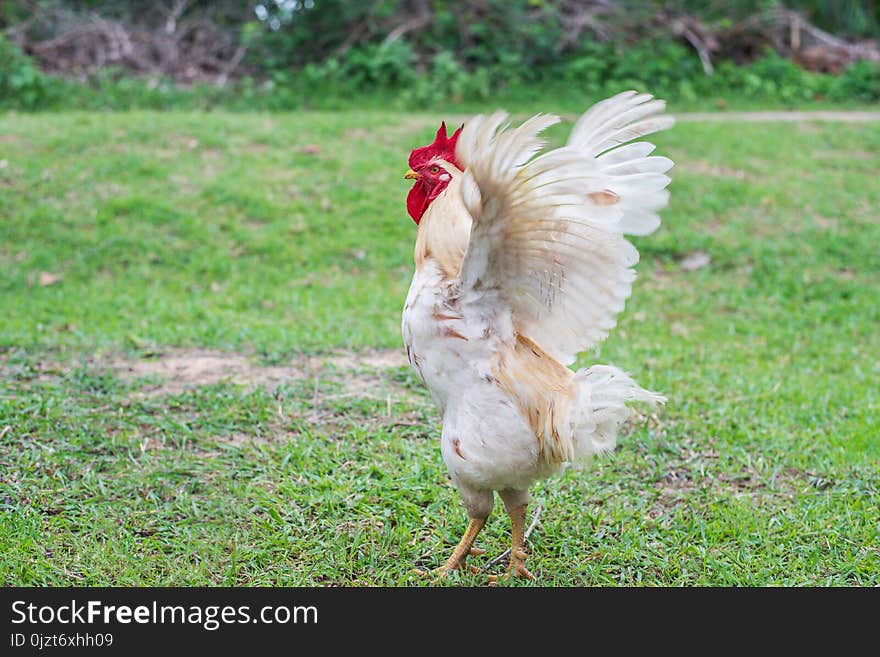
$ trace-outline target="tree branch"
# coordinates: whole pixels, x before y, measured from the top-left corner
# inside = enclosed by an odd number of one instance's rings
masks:
[[[218,78],[216,83],[219,88],[224,88],[230,75],[238,66],[247,52],[247,46],[244,44],[240,44],[231,59],[223,68]]]

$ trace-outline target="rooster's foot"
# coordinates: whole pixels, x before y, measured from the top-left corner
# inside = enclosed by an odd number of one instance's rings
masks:
[[[481,555],[486,551],[473,545],[478,534],[485,524],[486,518],[471,518],[467,528],[461,540],[443,566],[433,571],[434,577],[439,578],[447,576],[450,571],[459,570],[466,567],[466,560],[468,555]],[[478,572],[478,569],[471,567],[470,572]],[[422,571],[418,571],[418,574],[427,574]]]
[[[466,565],[466,560],[467,556],[472,555],[477,556],[485,554],[487,550],[471,546],[466,553],[460,554],[458,548],[444,565],[434,570],[433,573],[435,577],[444,577],[451,571],[462,570]],[[480,570],[475,566],[468,567],[469,572],[476,574]]]
[[[526,569],[524,562],[527,555],[523,549],[516,549],[511,552],[510,561],[506,578],[515,577],[534,581],[536,578],[530,571]]]
[[[524,504],[509,510],[512,524],[512,544],[510,554],[508,571],[504,579],[515,577],[530,580],[535,580],[535,576],[525,568],[525,561],[527,554],[524,548],[525,544],[525,527],[526,505]]]

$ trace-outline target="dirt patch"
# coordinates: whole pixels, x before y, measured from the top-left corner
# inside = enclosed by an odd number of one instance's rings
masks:
[[[395,368],[409,365],[403,349],[392,349],[390,350],[380,350],[357,353],[338,354],[322,358],[315,358],[311,359],[313,367],[317,367],[329,365],[338,369],[353,369],[365,367],[378,368]]]
[[[856,149],[844,150],[818,150],[813,153],[814,157],[826,159],[861,160],[874,161],[877,157],[877,153],[863,150]]]
[[[220,383],[231,383],[244,386],[272,386],[287,381],[319,380],[323,378],[339,379],[345,395],[361,395],[387,388],[390,382],[383,370],[405,366],[407,362],[402,350],[374,350],[298,358],[281,365],[262,365],[251,357],[241,354],[216,350],[194,349],[170,349],[148,358],[110,360],[100,364],[124,379],[151,379],[157,381],[144,387],[141,393],[150,396],[178,394],[188,389]]]
[[[818,122],[834,122],[853,123],[880,122],[880,111],[833,110],[823,111],[784,111],[771,110],[763,111],[672,112],[677,122],[728,122],[761,123],[784,122],[789,123],[806,124]],[[566,121],[571,122],[577,121],[580,115],[572,114],[562,114],[561,118]],[[454,121],[447,120],[447,125],[458,124]]]
[[[105,358],[91,363],[99,370],[108,370],[133,385],[130,397],[144,399],[178,394],[212,384],[229,383],[249,388],[263,387],[279,393],[275,417],[269,418],[256,433],[238,430],[209,438],[216,447],[196,450],[201,456],[214,457],[223,454],[223,448],[246,448],[254,444],[278,443],[290,440],[298,434],[302,423],[328,437],[341,435],[355,427],[360,430],[393,429],[414,437],[422,437],[432,422],[425,419],[433,413],[426,391],[414,387],[412,380],[397,370],[408,363],[402,350],[368,350],[360,352],[337,352],[319,356],[298,357],[281,364],[262,364],[254,357],[239,353],[202,349],[168,349],[146,358]],[[139,450],[143,453],[166,447],[164,437],[145,427]],[[289,385],[282,393],[280,386]]]
[[[236,432],[228,435],[218,436],[213,437],[212,440],[217,443],[234,447],[241,447],[256,441],[255,435]]]
[[[171,148],[173,152],[184,150],[195,150],[199,145],[198,139],[190,135],[186,135],[178,133],[170,133],[166,135],[166,142]]]
[[[237,432],[226,435],[219,435],[213,436],[207,440],[218,446],[240,449],[272,443],[285,443],[295,438],[293,433],[276,426],[269,434],[264,433],[256,434]],[[194,453],[203,458],[214,458],[223,455],[223,450],[195,449]]]
[[[22,139],[19,135],[9,134],[0,134],[0,143],[7,144],[16,144],[21,143]]]
[[[105,201],[121,196],[126,192],[126,187],[117,183],[111,182],[101,182],[93,187],[94,192],[100,200]]]
[[[694,112],[676,113],[675,116],[678,121],[713,122],[800,122],[815,121],[856,123],[880,121],[880,112],[872,111],[753,111],[749,112]]]
[[[110,361],[108,367],[123,378],[159,378],[163,381],[149,389],[155,394],[176,394],[188,388],[225,382],[231,382],[246,385],[258,385],[280,381],[286,378],[302,378],[305,373],[294,368],[260,366],[243,355],[217,351],[192,349],[168,351],[146,359]]]

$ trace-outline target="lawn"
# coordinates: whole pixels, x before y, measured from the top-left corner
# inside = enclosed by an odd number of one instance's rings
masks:
[[[289,114],[155,113],[0,114],[0,585],[419,585],[433,582],[411,572],[440,565],[460,537],[466,519],[439,455],[439,417],[403,359],[398,319],[410,278],[415,227],[404,209],[408,150],[428,140],[442,116],[377,112]],[[610,362],[630,371],[639,382],[670,397],[667,406],[651,417],[637,416],[613,453],[534,488],[533,497],[544,509],[530,539],[529,567],[544,585],[880,585],[880,245],[879,123],[681,123],[654,141],[677,163],[662,229],[635,242],[642,254],[635,290],[617,329],[596,353],[583,354],[579,364]],[[478,543],[489,553],[471,561],[481,567],[507,547],[509,520],[497,510]],[[447,581],[481,586],[500,565]],[[550,135],[561,141],[567,125]]]

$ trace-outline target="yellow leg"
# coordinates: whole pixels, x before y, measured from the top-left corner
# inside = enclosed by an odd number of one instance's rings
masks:
[[[445,564],[435,571],[439,575],[443,575],[452,570],[456,570],[461,568],[465,565],[468,554],[480,554],[485,551],[472,547],[477,536],[486,523],[486,518],[471,518],[467,528],[461,540]]]
[[[526,557],[525,546],[526,507],[528,505],[524,504],[509,511],[512,529],[512,540],[508,572],[508,576],[513,576],[533,580],[536,578],[525,567],[524,562]]]

